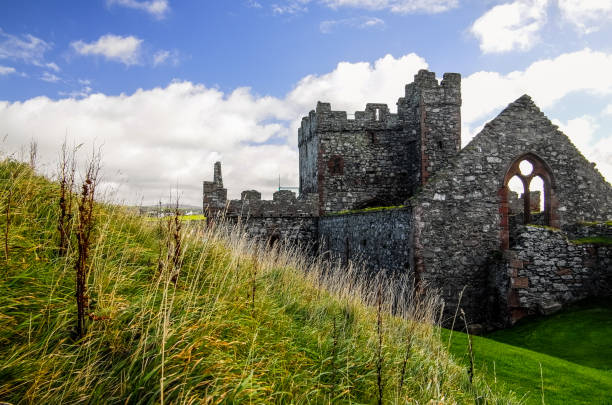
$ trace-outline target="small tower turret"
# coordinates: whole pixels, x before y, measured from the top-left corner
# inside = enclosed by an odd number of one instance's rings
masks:
[[[221,162],[215,162],[214,167],[214,177],[212,182],[208,181],[203,181],[203,212],[207,217],[207,219],[214,218],[224,209],[227,202],[227,189],[223,188],[223,184],[221,166]]]

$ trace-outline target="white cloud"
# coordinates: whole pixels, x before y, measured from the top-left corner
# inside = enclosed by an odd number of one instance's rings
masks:
[[[48,82],[53,83],[57,82],[61,80],[59,77],[54,74],[48,72],[44,72],[42,76],[41,75],[41,80]]]
[[[168,0],[154,0],[148,1],[126,0],[107,0],[107,5],[117,5],[129,8],[141,10],[146,12],[158,19],[163,19],[170,10]]]
[[[460,0],[316,0],[318,2],[332,9],[345,8],[350,8],[372,10],[388,10],[393,13],[401,14],[418,13],[437,13],[447,11],[458,6]],[[272,4],[272,9],[275,14],[295,14],[308,11],[307,5],[315,0],[287,0]]]
[[[5,75],[16,73],[16,69],[12,67],[9,67],[0,65],[0,76]]]
[[[178,51],[174,50],[171,51],[167,50],[158,50],[153,56],[153,66],[157,66],[165,64],[171,64],[175,66],[179,64],[179,55]]]
[[[78,142],[104,144],[105,179],[111,183],[126,183],[121,190],[121,197],[134,202],[143,192],[145,202],[153,202],[167,196],[169,188],[177,182],[184,191],[183,201],[200,205],[201,181],[212,177],[212,164],[217,160],[222,160],[225,181],[231,195],[236,198],[243,189],[257,188],[269,198],[277,183],[279,174],[284,185],[298,185],[297,127],[302,117],[315,107],[317,100],[331,101],[336,109],[363,110],[367,101],[389,102],[392,106],[403,93],[403,84],[409,82],[418,69],[427,66],[422,58],[412,54],[398,59],[388,56],[373,63],[342,63],[330,74],[304,77],[285,98],[255,96],[248,88],[239,88],[228,94],[215,89],[187,82],[174,82],[166,87],[138,91],[130,95],[110,96],[76,91],[65,95],[72,98],[57,100],[39,97],[22,102],[0,102],[0,133],[9,133],[8,148],[15,150],[33,134],[37,134],[41,159],[46,156],[49,163],[57,157],[57,150],[67,131]]]
[[[475,21],[470,29],[471,33],[477,37],[480,43],[480,49],[485,53],[498,53],[516,50],[526,51],[532,48],[539,39],[538,33],[546,22],[548,0],[516,0],[516,1],[495,6]]]
[[[612,0],[558,0],[558,5],[564,18],[576,27],[581,33],[588,33],[599,30],[603,24],[609,23],[612,19]]]
[[[330,33],[338,27],[348,27],[361,29],[378,28],[383,28],[385,24],[384,20],[376,17],[354,17],[356,18],[351,18],[336,20],[330,20],[324,21],[320,23],[320,31],[323,33]]]
[[[189,82],[177,81],[165,87],[138,91],[129,95],[111,96],[91,93],[90,83],[80,83],[85,91],[60,100],[38,97],[22,102],[0,102],[0,133],[9,133],[6,148],[16,150],[36,133],[41,159],[54,161],[66,131],[78,142],[104,144],[105,179],[110,183],[123,185],[119,196],[133,203],[143,196],[145,203],[152,203],[161,197],[165,199],[170,188],[178,182],[183,191],[182,202],[199,205],[201,201],[201,181],[212,179],[212,165],[217,159],[223,162],[224,181],[231,197],[237,198],[241,190],[256,188],[269,198],[277,183],[279,174],[284,185],[298,185],[297,128],[302,118],[321,101],[331,102],[333,110],[362,111],[367,102],[386,102],[394,113],[396,100],[403,95],[405,86],[419,69],[428,67],[426,61],[417,55],[411,54],[398,58],[388,55],[372,63],[340,63],[329,74],[304,76],[283,98],[255,96],[249,88],[239,88],[229,93]],[[469,132],[493,117],[503,107],[525,92],[532,94],[539,105],[546,108],[572,92],[585,91],[612,94],[612,79],[607,77],[611,55],[586,50],[533,64],[525,70],[503,75],[492,72],[479,72],[463,80],[463,110],[464,138],[470,138]],[[611,160],[602,148],[612,152],[612,136],[596,142],[590,131],[587,138],[575,140],[578,124],[570,123],[568,134],[590,159],[595,160],[605,176],[612,179],[612,172],[604,165]],[[567,70],[573,63],[580,75],[568,74]],[[595,128],[599,123],[595,120],[585,129]]]
[[[45,52],[52,48],[51,44],[30,34],[25,34],[20,37],[6,33],[0,28],[0,59],[8,59],[18,61],[20,61],[38,66],[44,66],[44,56]]]
[[[603,114],[606,115],[612,115],[612,104],[610,104],[604,109]]]
[[[78,53],[82,55],[99,55],[103,56],[108,60],[120,62],[128,66],[140,63],[141,47],[143,40],[133,36],[128,36],[124,37],[112,34],[108,34],[101,37],[96,41],[91,43],[87,43],[81,40],[77,41],[71,43],[72,48]]]
[[[589,115],[585,115],[563,122],[555,119],[553,122],[558,125],[560,130],[566,134],[587,159],[597,163],[597,168],[608,180],[612,178],[612,136],[597,140],[594,137],[595,132],[599,129],[599,125],[594,117]]]
[[[89,96],[93,90],[91,86],[91,81],[87,79],[78,79],[76,84],[80,85],[80,88],[76,90],[66,91],[60,91],[58,94],[63,97],[74,98],[83,98]]]
[[[498,110],[525,93],[529,94],[542,109],[550,107],[567,95],[574,92],[588,92],[593,94],[606,95],[612,94],[612,77],[609,73],[612,69],[612,53],[597,52],[587,48],[580,51],[563,54],[553,59],[546,59],[535,62],[522,71],[514,71],[504,75],[496,72],[482,71],[471,74],[462,81],[463,97],[464,102],[462,112],[464,122],[473,123],[485,117]]]
[[[458,6],[459,0],[323,0],[324,3],[333,8],[348,7],[376,10],[382,10],[387,9],[394,13],[404,14],[421,12],[430,13],[437,13],[447,11]]]
[[[51,62],[45,64],[46,67],[51,69],[56,72],[59,72],[61,70],[57,64],[53,62]]]
[[[272,4],[272,10],[274,14],[281,15],[289,14],[290,15],[305,12],[308,10],[307,5],[312,0],[286,0],[280,3],[276,3]]]
[[[258,1],[252,0],[247,0],[246,4],[247,4],[248,7],[255,8],[262,8],[263,6]]]
[[[154,66],[156,66],[165,62],[170,56],[170,52],[166,50],[160,50],[155,53],[153,57],[154,57],[154,61],[153,62]]]

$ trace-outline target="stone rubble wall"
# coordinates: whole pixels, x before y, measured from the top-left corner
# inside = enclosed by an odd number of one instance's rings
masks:
[[[563,229],[567,234],[569,239],[576,239],[598,237],[608,238],[612,241],[612,220],[607,222],[579,223],[569,225],[564,227]]]
[[[528,225],[521,228],[516,245],[506,253],[505,269],[507,277],[500,279],[500,283],[497,287],[501,294],[506,293],[509,323],[513,323],[526,315],[541,314],[549,314],[566,305],[591,296],[612,296],[612,246],[588,244],[575,244],[569,241],[566,234],[559,230]]]
[[[319,218],[319,227],[320,253],[328,255],[343,262],[364,263],[372,272],[385,271],[392,275],[406,275],[412,278],[411,270],[412,250],[412,210],[408,207],[373,211],[368,211],[338,215],[327,215]]]
[[[246,217],[241,219],[246,234],[251,238],[271,244],[278,242],[297,245],[305,251],[314,251],[318,233],[318,222],[316,217]],[[237,216],[233,218],[237,221]]]
[[[509,212],[515,214],[522,214],[524,211],[524,204],[523,193],[519,196],[516,192],[510,191],[508,194],[508,200]],[[540,191],[530,191],[530,212],[536,212],[540,210]]]

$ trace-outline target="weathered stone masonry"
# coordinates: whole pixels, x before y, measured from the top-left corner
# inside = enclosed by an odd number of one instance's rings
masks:
[[[549,314],[559,309],[564,305],[591,296],[607,296],[612,288],[612,247],[593,244],[576,244],[568,240],[565,233],[559,230],[531,226],[521,227],[517,243],[506,254],[507,258],[500,273],[507,277],[501,277],[497,286],[500,296],[506,299],[503,303],[510,311],[511,320],[538,313]]]
[[[320,103],[303,119],[298,132],[300,194],[298,199],[290,192],[275,193],[274,201],[262,201],[257,192],[245,192],[241,200],[227,202],[219,167],[215,166],[215,181],[204,183],[204,206],[210,213],[225,211],[230,218],[247,220],[247,233],[261,238],[289,240],[319,246],[319,250],[346,261],[363,262],[372,272],[381,271],[404,275],[404,279],[439,293],[450,317],[460,304],[471,323],[493,328],[510,324],[525,315],[551,310],[587,296],[612,295],[610,247],[574,244],[567,240],[588,236],[611,237],[612,227],[604,222],[612,220],[612,188],[591,163],[586,160],[564,134],[559,131],[526,95],[512,103],[494,119],[464,148],[460,149],[461,134],[460,109],[461,104],[460,75],[447,72],[439,84],[434,73],[422,70],[405,89],[405,96],[398,100],[396,115],[384,104],[369,104],[351,120],[344,111],[333,111],[329,103]],[[507,188],[512,176],[520,178],[526,188],[520,199]],[[403,208],[356,212],[361,208],[399,205]],[[538,177],[544,186],[543,193],[534,192],[529,186]],[[524,160],[533,167],[532,173],[524,173],[518,168]],[[555,232],[531,226],[524,223],[555,227]],[[540,199],[545,207],[538,213]]]
[[[345,262],[350,261],[364,264],[373,271],[386,271],[393,274],[404,274],[408,280],[413,280],[414,276],[411,271],[413,254],[412,249],[412,213],[409,207],[395,209],[360,212],[341,215],[330,215],[319,218],[319,234],[322,235],[320,253],[331,252],[335,258],[340,259]]]
[[[439,85],[434,73],[422,70],[415,77],[415,81],[406,86],[405,96],[398,100],[397,114],[392,114],[386,104],[367,104],[365,111],[356,111],[354,119],[348,119],[345,111],[333,111],[329,103],[318,103],[316,110],[303,118],[301,127],[298,131],[298,143],[300,155],[300,195],[307,193],[318,193],[320,214],[374,206],[399,205],[414,193],[418,186],[448,158],[458,152],[460,145],[460,75],[447,73]]]

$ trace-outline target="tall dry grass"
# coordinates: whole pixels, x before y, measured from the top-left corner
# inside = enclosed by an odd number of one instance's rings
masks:
[[[8,238],[10,246],[6,275],[0,282],[0,400],[12,403],[365,403],[378,401],[386,403],[464,403],[485,400],[492,403],[508,403],[512,400],[493,392],[476,376],[471,386],[466,370],[454,363],[440,342],[436,325],[439,309],[437,298],[426,294],[417,296],[396,286],[409,285],[398,278],[391,280],[382,272],[376,277],[365,277],[362,268],[352,264],[347,267],[304,254],[300,247],[277,244],[271,250],[246,237],[241,225],[218,222],[212,226],[185,224],[179,229],[181,273],[176,277],[176,258],[167,250],[175,247],[176,231],[130,214],[123,207],[99,204],[87,278],[91,320],[84,338],[75,340],[74,264],[79,255],[71,243],[64,256],[57,256],[59,187],[26,169],[15,179],[11,176],[18,162],[0,162],[0,187],[4,197],[10,188],[15,196]],[[5,211],[6,198],[2,198],[0,213]]]

